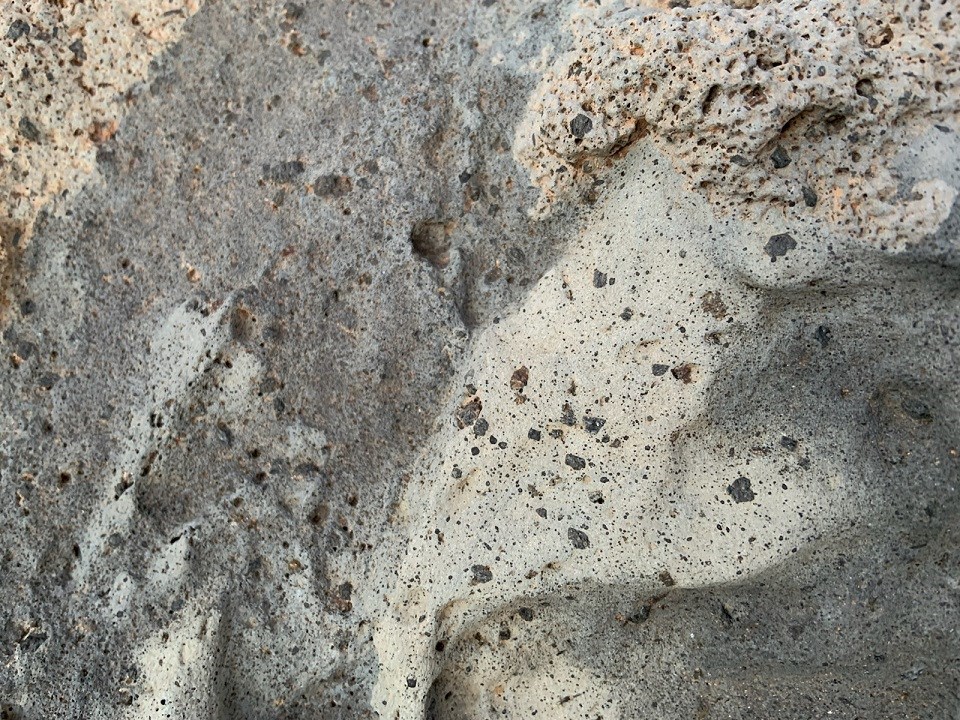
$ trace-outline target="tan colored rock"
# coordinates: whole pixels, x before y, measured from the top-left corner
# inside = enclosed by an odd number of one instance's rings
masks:
[[[178,38],[187,19],[199,10],[200,0],[123,0],[98,4],[70,1],[0,0],[0,167],[0,264],[7,265],[11,254],[28,241],[37,213],[51,202],[78,188],[95,169],[96,148],[112,137],[132,100],[128,90],[147,76],[150,60]]]
[[[588,193],[602,168],[647,133],[695,188],[707,195],[722,215],[771,210],[788,220],[812,218],[827,220],[837,229],[885,246],[914,242],[936,229],[949,213],[957,191],[939,181],[922,181],[905,187],[889,163],[907,141],[935,125],[947,133],[957,126],[960,107],[960,42],[955,3],[906,1],[849,3],[821,0],[798,7],[769,1],[747,8],[712,2],[688,8],[651,7],[635,2],[608,3],[572,16],[573,47],[545,75],[518,130],[514,152],[543,191],[545,204],[576,189]]]

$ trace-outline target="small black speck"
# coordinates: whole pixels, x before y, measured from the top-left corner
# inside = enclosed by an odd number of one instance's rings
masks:
[[[583,470],[586,466],[586,461],[581,457],[571,454],[567,454],[565,460],[565,464],[575,470]]]
[[[592,131],[593,126],[593,122],[590,117],[582,113],[580,113],[570,121],[569,125],[570,131],[576,138],[582,138]]]
[[[606,274],[596,269],[595,268],[593,276],[593,283],[594,287],[599,288],[605,287],[608,283],[608,279]]]
[[[584,416],[583,420],[584,424],[584,427],[588,433],[597,434],[601,428],[605,425],[606,420],[598,417]]]
[[[406,684],[408,688],[414,688],[417,686],[417,682],[416,678],[412,677],[408,677],[406,680]]]
[[[653,364],[652,369],[654,376],[663,376],[670,368],[667,364]]]
[[[771,159],[775,168],[780,169],[787,167],[791,163],[791,159],[784,148],[781,146],[777,146],[771,155]]]
[[[505,441],[500,441],[496,446],[500,449],[506,449],[508,445]]]
[[[572,528],[568,528],[567,534],[568,538],[576,549],[585,549],[590,547],[590,541],[588,535],[580,530],[570,527]]]
[[[536,441],[540,441],[542,436],[540,431],[532,428],[528,430],[528,438]]]
[[[452,474],[453,479],[459,479],[461,478],[463,474],[462,470],[458,467],[453,468],[451,475]]]
[[[727,487],[727,492],[734,500],[737,503],[749,502],[755,499],[755,495],[751,488],[751,481],[744,476],[740,476]]]
[[[766,253],[770,256],[771,262],[775,262],[778,257],[784,257],[788,251],[795,249],[797,244],[790,234],[778,234],[770,237],[764,249]]]
[[[622,312],[619,317],[625,321],[629,321],[633,316],[633,310],[627,306]]]
[[[475,456],[479,455],[480,451],[479,447],[475,446],[474,445],[471,449],[471,455]]]

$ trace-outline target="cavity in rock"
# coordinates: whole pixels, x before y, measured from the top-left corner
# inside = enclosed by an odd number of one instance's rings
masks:
[[[447,223],[436,221],[425,221],[415,224],[411,231],[410,242],[414,253],[421,257],[438,269],[445,268],[450,262],[450,245],[448,227]]]

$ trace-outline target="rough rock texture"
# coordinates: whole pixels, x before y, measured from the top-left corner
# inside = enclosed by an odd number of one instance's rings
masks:
[[[69,26],[131,51],[114,63],[103,117],[118,121],[97,142],[72,133],[101,118],[71,95],[84,66],[47,61],[66,103],[42,124],[41,154],[20,167],[35,190],[18,195],[12,173],[0,181],[15,227],[26,227],[50,177],[62,182],[6,276],[0,382],[0,718],[434,718],[954,718],[960,710],[960,466],[960,275],[960,142],[956,120],[956,36],[951,3],[752,3],[574,8],[533,1],[312,3],[209,0],[190,18],[144,2],[142,12],[181,36],[164,50],[122,25],[98,35],[126,5],[17,5],[60,52]],[[19,118],[36,108],[33,85],[16,83],[4,64],[2,88],[16,87],[0,132],[20,138]],[[636,71],[675,95],[678,121],[656,96],[624,93]],[[764,88],[763,110],[728,121],[751,86]],[[780,78],[824,56],[828,82]],[[719,162],[735,137],[746,164],[725,180]],[[706,50],[720,46],[741,64],[713,75]],[[719,86],[702,123],[703,78]],[[588,57],[590,68],[566,80],[569,57]],[[95,173],[62,170],[92,152]],[[566,186],[548,171],[562,161],[575,180]],[[545,188],[554,193],[548,214],[533,213]],[[26,31],[2,42],[24,53]],[[856,90],[866,76],[876,105]]]
[[[198,10],[199,0],[127,0],[97,4],[82,2],[50,2],[38,0],[3,0],[0,4],[0,164],[0,268],[5,273],[30,236],[37,213],[53,200],[66,198],[94,171],[96,151],[117,131],[119,121],[132,101],[131,88],[146,77],[151,59],[178,38],[186,20]],[[66,210],[63,202],[53,212]]]
[[[852,250],[828,268],[808,262],[824,250],[800,234],[775,265],[755,237],[765,230],[730,221],[713,226],[708,206],[696,196],[682,201],[683,186],[660,154],[643,147],[631,152],[566,253],[510,317],[478,336],[463,375],[465,394],[455,413],[472,404],[481,410],[470,423],[448,421],[427,449],[400,507],[410,528],[390,613],[375,637],[383,663],[377,691],[389,717],[417,717],[438,674],[441,682],[430,701],[437,717],[566,717],[644,717],[667,701],[676,705],[669,717],[694,717],[700,704],[721,718],[735,689],[740,647],[723,640],[742,626],[725,607],[773,584],[783,588],[763,612],[800,614],[805,602],[869,604],[871,615],[908,613],[918,636],[889,626],[846,657],[841,637],[852,643],[867,621],[854,609],[825,623],[838,635],[822,651],[840,659],[871,654],[885,632],[897,635],[896,645],[915,648],[901,659],[864,668],[860,677],[841,680],[869,717],[880,717],[908,661],[942,669],[922,694],[942,714],[955,707],[952,693],[960,677],[950,659],[959,650],[950,580],[960,568],[954,556],[915,587],[953,609],[939,620],[935,611],[925,619],[862,586],[841,602],[836,581],[809,589],[795,577],[762,572],[782,562],[817,564],[858,542],[875,544],[858,565],[901,562],[870,527],[880,522],[891,536],[931,533],[948,545],[957,510],[932,507],[946,496],[955,502],[960,389],[949,377],[960,362],[955,323],[960,307],[956,270],[898,265],[876,251]],[[622,679],[624,654],[641,668],[649,651],[631,628],[648,620],[676,638],[642,678]],[[836,678],[789,643],[778,662],[821,689],[820,704],[841,702],[829,686]],[[755,693],[764,717],[805,717],[812,707],[796,696]],[[765,278],[761,287],[722,267],[731,253]],[[666,673],[680,698],[646,687]],[[932,327],[944,329],[943,341],[927,342]],[[609,647],[597,647],[593,632],[607,633]],[[535,610],[536,623],[525,624],[521,609]],[[559,660],[571,632],[582,635]],[[512,380],[520,367],[526,380],[521,390]],[[750,672],[775,672],[759,661]],[[578,701],[557,710],[563,696]],[[882,687],[883,698],[865,699]]]
[[[936,229],[949,214],[958,192],[943,181],[899,177],[890,167],[892,159],[910,139],[932,127],[949,134],[960,116],[960,19],[954,2],[816,0],[802,3],[760,2],[741,7],[712,2],[661,9],[637,2],[602,3],[573,18],[574,50],[563,55],[545,76],[517,133],[516,151],[548,201],[579,186],[586,190],[605,163],[648,134],[693,186],[708,193],[717,211],[725,215],[760,209],[793,218],[811,216],[834,225],[838,232],[861,236],[880,246],[917,242]]]

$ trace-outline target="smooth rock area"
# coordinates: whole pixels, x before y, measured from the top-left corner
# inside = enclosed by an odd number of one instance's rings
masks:
[[[530,719],[960,719],[960,6],[955,1],[541,2],[532,0],[307,2],[130,0],[106,4],[0,0],[0,401],[0,719]]]

